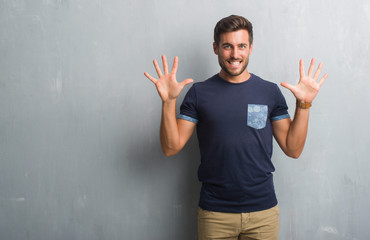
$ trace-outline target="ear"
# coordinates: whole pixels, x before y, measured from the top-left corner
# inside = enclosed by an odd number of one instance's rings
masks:
[[[213,44],[213,49],[215,54],[218,55],[218,47],[216,43],[214,41]]]
[[[250,50],[249,54],[251,54],[253,49],[253,42],[250,46]]]

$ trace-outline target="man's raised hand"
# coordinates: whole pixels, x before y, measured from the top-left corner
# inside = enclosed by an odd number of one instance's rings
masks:
[[[282,82],[281,85],[286,88],[290,90],[294,95],[296,99],[302,102],[311,103],[314,99],[319,91],[319,90],[321,86],[327,78],[328,74],[325,74],[318,82],[317,80],[321,72],[321,70],[323,65],[324,64],[320,63],[314,75],[313,74],[315,62],[315,61],[314,57],[311,61],[311,63],[308,71],[308,75],[305,75],[304,71],[303,60],[301,59],[299,63],[299,65],[300,79],[298,84],[294,86],[286,82]]]
[[[161,98],[163,102],[174,100],[176,99],[184,87],[188,84],[193,82],[193,79],[186,79],[179,84],[176,79],[176,75],[178,64],[178,56],[175,57],[171,72],[168,72],[168,66],[166,56],[162,54],[163,69],[164,73],[163,74],[156,60],[153,61],[156,71],[158,75],[158,80],[146,72],[143,74],[154,83]]]

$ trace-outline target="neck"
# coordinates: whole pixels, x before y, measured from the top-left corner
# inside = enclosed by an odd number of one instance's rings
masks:
[[[249,80],[250,76],[251,76],[249,72],[248,72],[246,68],[245,70],[242,74],[235,76],[233,76],[229,74],[223,70],[220,71],[219,76],[225,80],[232,83],[241,83],[245,81]]]

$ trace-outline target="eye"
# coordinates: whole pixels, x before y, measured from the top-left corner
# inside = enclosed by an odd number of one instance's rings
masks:
[[[243,49],[247,48],[247,45],[245,44],[243,44],[239,46],[241,47],[239,48]]]
[[[225,44],[224,49],[230,49],[231,48],[230,45],[226,45]]]

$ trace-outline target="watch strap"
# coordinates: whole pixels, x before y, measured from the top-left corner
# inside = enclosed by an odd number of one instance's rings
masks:
[[[302,109],[309,109],[312,105],[312,103],[306,102],[302,102],[297,100],[297,107],[301,108]]]

